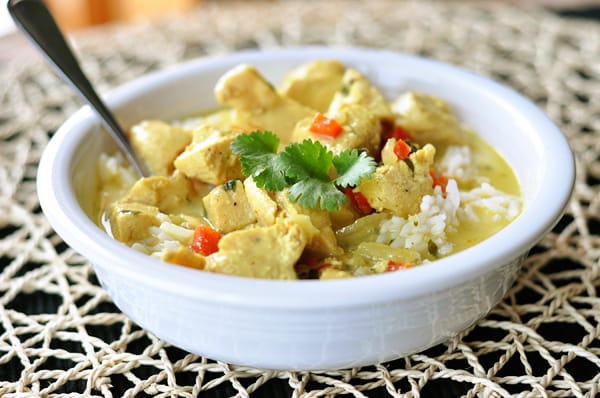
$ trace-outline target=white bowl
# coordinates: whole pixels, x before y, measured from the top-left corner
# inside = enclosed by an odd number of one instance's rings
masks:
[[[503,296],[513,282],[529,249],[555,225],[567,204],[574,182],[574,161],[568,143],[554,124],[531,102],[515,92],[492,81],[452,66],[413,56],[376,50],[308,47],[245,52],[194,61],[141,78],[113,91],[106,100],[126,127],[145,118],[171,119],[216,107],[212,88],[223,72],[240,63],[252,63],[273,82],[278,83],[286,71],[308,60],[335,58],[364,72],[389,98],[407,89],[439,95],[447,100],[460,117],[498,150],[512,166],[522,187],[523,209],[519,217],[498,233],[474,247],[432,263],[399,272],[340,280],[316,281],[274,281],[225,276],[167,264],[137,252],[110,238],[86,215],[95,187],[95,166],[100,152],[107,148],[111,140],[103,133],[96,116],[86,107],[75,113],[56,133],[42,156],[38,174],[38,190],[42,209],[57,233],[73,248],[92,262],[98,277],[118,307],[134,321],[158,337],[191,352],[235,364],[275,369],[310,370],[352,367],[390,360],[425,349],[450,338],[485,315]]]

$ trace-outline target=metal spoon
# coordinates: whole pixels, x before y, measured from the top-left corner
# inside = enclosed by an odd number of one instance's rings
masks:
[[[147,175],[145,168],[136,155],[127,136],[114,117],[100,98],[83,72],[78,62],[51,14],[42,0],[9,0],[7,6],[10,14],[21,31],[38,47],[57,72],[59,76],[73,88],[85,102],[94,109],[125,155],[138,174],[142,177]]]

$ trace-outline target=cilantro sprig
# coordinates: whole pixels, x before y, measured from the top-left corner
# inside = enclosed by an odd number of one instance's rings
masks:
[[[289,186],[290,200],[308,208],[319,208],[332,211],[345,204],[347,200],[346,196],[339,188],[358,185],[362,179],[370,178],[375,169],[376,161],[364,152],[356,150],[345,150],[336,156],[319,142],[308,139],[301,142],[287,145],[282,151],[278,152],[280,139],[270,131],[256,131],[249,134],[240,134],[231,144],[232,152],[240,156],[242,172],[246,177],[252,177],[258,186],[270,191],[280,191]]]

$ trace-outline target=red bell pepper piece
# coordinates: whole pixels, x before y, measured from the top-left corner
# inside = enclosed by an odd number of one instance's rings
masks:
[[[386,271],[391,272],[403,269],[407,269],[413,267],[414,265],[413,263],[405,262],[400,262],[396,261],[390,260],[389,259]]]
[[[433,187],[438,186],[442,187],[442,192],[445,198],[446,193],[446,189],[448,181],[448,177],[444,175],[437,173],[435,169],[432,166],[429,170],[429,173],[433,181],[432,185]]]
[[[218,251],[218,243],[221,238],[220,233],[208,226],[203,224],[201,224],[195,229],[191,245],[192,250],[202,255],[207,256],[213,253]]]
[[[373,209],[364,195],[360,192],[354,192],[351,187],[345,188],[345,193],[348,198],[355,208],[356,207],[362,214],[369,214],[373,212]]]
[[[343,129],[342,127],[335,119],[329,118],[320,113],[317,113],[314,118],[309,129],[313,133],[329,137],[331,138],[335,138],[341,134]]]
[[[403,140],[399,139],[396,143],[393,148],[393,151],[401,162],[403,160],[408,159],[408,158],[412,150],[411,146]]]

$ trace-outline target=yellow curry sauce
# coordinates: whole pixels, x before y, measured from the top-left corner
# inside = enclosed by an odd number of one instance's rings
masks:
[[[119,155],[103,155],[99,163],[98,221],[114,238],[136,249],[168,262],[214,272],[251,277],[281,279],[348,277],[400,270],[440,258],[473,245],[505,227],[520,211],[520,190],[516,177],[504,159],[477,135],[463,126],[443,99],[409,91],[388,102],[363,74],[334,60],[317,60],[293,69],[277,89],[249,65],[241,65],[228,72],[216,83],[215,96],[225,109],[175,123],[152,120],[142,121],[130,130],[131,142],[154,176],[137,180]]]

